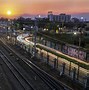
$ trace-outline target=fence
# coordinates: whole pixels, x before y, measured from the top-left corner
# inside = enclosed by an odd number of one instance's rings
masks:
[[[51,66],[53,66],[51,67],[56,69],[61,73],[58,75],[66,75],[72,79],[72,80],[82,84],[86,89],[88,85],[89,87],[89,84],[88,79],[89,81],[88,74],[88,70],[87,70],[83,68],[78,65],[68,61],[67,60],[56,56],[46,51],[42,50],[38,48],[35,49],[37,50],[36,57],[40,59],[41,59],[41,61],[46,63]],[[18,42],[17,45],[18,45],[25,50],[33,55],[34,51],[33,47],[27,46],[25,46],[25,45]]]

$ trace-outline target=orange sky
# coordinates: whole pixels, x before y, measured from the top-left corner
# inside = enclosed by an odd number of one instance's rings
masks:
[[[41,14],[47,14],[48,11],[52,10],[55,14],[64,13],[71,13],[69,14],[76,13],[84,13],[89,12],[89,0],[0,0],[0,16],[6,16],[6,12],[7,10],[11,10],[12,12],[12,16],[18,16],[24,14],[36,14],[34,15]]]

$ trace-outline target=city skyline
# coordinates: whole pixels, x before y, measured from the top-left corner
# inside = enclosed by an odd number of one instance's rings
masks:
[[[36,15],[40,14],[45,16],[46,14],[47,16],[48,11],[53,11],[54,14],[58,14],[63,13],[72,14],[74,16],[82,17],[82,16],[86,18],[89,14],[88,11],[89,13],[89,0],[73,0],[75,1],[69,0],[64,1],[66,0],[59,0],[61,1],[57,0],[50,0],[46,1],[40,0],[29,0],[31,1],[27,0],[23,1],[25,0],[18,0],[20,1],[14,0],[16,1],[8,0],[1,0],[0,3],[1,8],[0,11],[0,18],[1,16],[8,17],[6,14],[7,10],[11,10],[12,11],[12,15],[10,17],[24,16],[27,15],[29,16]]]

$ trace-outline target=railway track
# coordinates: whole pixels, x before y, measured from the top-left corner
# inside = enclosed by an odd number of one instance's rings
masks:
[[[35,90],[29,82],[17,68],[7,57],[0,49],[0,56],[3,61],[10,70],[12,74],[13,74],[16,79],[20,84],[23,89],[24,90]]]
[[[18,53],[14,51],[11,47],[7,46],[4,42],[5,46],[4,47],[8,52],[14,54],[12,55],[16,55],[16,57],[20,60],[24,62],[22,63],[25,63],[28,67],[29,65],[29,69],[30,67],[42,80],[47,84],[45,85],[49,85],[47,86],[52,90],[72,90],[72,89],[60,82],[56,80],[51,76],[45,72],[35,65],[29,60]]]

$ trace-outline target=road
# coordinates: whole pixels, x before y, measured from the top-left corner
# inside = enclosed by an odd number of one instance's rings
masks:
[[[43,46],[41,46],[46,48],[50,50],[58,53],[65,56],[68,57],[77,61],[86,64],[86,65],[89,65],[89,63],[85,62],[79,59],[69,56],[68,55],[64,54],[62,52],[58,51],[59,50],[54,49],[44,45],[37,43],[37,45]],[[21,40],[21,38],[23,37],[23,38],[25,38],[25,41],[23,43],[25,43],[26,44],[28,42],[28,44],[31,43],[34,45],[34,43],[32,41],[29,41],[29,39],[30,37],[27,37],[27,36],[22,36],[22,37],[20,37],[20,40]],[[26,37],[26,38],[25,37]]]
[[[89,65],[89,63],[85,62],[81,60],[67,55],[62,53],[62,52],[59,51],[44,45],[38,43],[36,44],[46,48],[59,54],[63,55],[67,57],[75,60],[79,62],[83,63],[87,65]],[[27,34],[23,34],[25,35],[20,35],[17,37],[17,41],[18,40],[23,43],[27,45],[32,45],[33,47],[34,43],[35,42],[29,41],[30,37],[26,37],[29,35]],[[56,55],[52,56],[54,57]],[[56,58],[57,57],[55,57],[55,58]]]

